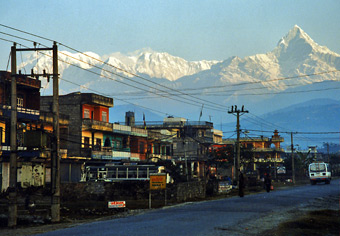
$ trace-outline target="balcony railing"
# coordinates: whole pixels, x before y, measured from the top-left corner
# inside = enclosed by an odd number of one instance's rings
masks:
[[[83,102],[90,104],[96,104],[105,106],[109,107],[113,107],[113,99],[108,97],[102,96],[97,94],[89,93],[83,93],[82,95],[81,93],[82,99]]]
[[[113,132],[117,133],[130,134],[131,132],[131,127],[129,126],[117,124],[112,124],[113,126]]]
[[[258,162],[278,162],[276,163],[280,162],[283,162],[283,159],[281,158],[255,158],[255,160],[253,161]]]
[[[32,109],[21,107],[17,107],[17,111],[18,119],[23,118],[23,119],[27,119],[38,120],[39,118],[40,112],[41,111]],[[5,116],[10,117],[11,115],[11,106],[7,105],[0,105],[0,108],[4,111],[3,114]]]
[[[131,130],[131,134],[136,136],[147,137],[148,135],[148,134],[147,130],[139,128],[132,127]]]
[[[284,152],[284,149],[282,148],[253,148],[249,150],[252,152]]]
[[[83,119],[82,125],[83,123],[83,128],[92,129],[92,130],[107,131],[112,131],[113,129],[112,124],[107,122],[100,121],[88,119]]]
[[[172,156],[165,155],[159,154],[150,154],[150,158],[153,158],[161,160],[171,160],[172,158]]]

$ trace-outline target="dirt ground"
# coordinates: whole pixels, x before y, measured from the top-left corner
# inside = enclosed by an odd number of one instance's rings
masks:
[[[236,226],[228,230],[236,233],[228,235],[250,235],[273,236],[318,236],[333,235],[340,236],[340,214],[339,197],[328,197],[326,198],[319,198],[312,202],[301,206],[270,213],[263,217],[260,217],[253,221],[241,226]]]

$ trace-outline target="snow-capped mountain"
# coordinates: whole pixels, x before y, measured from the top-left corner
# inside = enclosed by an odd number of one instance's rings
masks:
[[[330,72],[340,70],[340,55],[331,51],[327,47],[318,45],[296,24],[285,36],[280,39],[276,47],[268,53],[249,56],[242,58],[235,56],[222,61],[201,61],[191,62],[164,52],[157,52],[147,49],[126,54],[116,53],[102,56],[89,52],[84,54],[61,51],[59,55],[59,71],[62,79],[60,86],[61,93],[67,93],[75,91],[96,92],[119,99],[123,99],[157,109],[162,107],[166,113],[197,119],[201,104],[206,104],[205,109],[209,109],[208,102],[202,101],[200,105],[192,106],[178,102],[190,96],[191,104],[196,100],[203,99],[226,106],[234,104],[243,104],[250,110],[255,110],[259,113],[269,112],[276,108],[291,105],[292,99],[291,93],[298,93],[296,102],[302,102],[312,98],[331,98],[337,90],[331,90],[339,84],[339,72]],[[44,55],[37,56],[34,52],[26,58],[23,64],[27,70],[33,68],[37,71],[51,68],[51,57]],[[307,88],[318,92],[302,94],[298,92]],[[168,97],[176,98],[177,101],[169,100]],[[322,85],[322,90],[318,91],[319,85]],[[209,111],[210,116],[216,111]],[[332,80],[336,83],[326,83]],[[162,104],[167,104],[166,110]],[[47,88],[44,94],[48,94]]]
[[[136,51],[127,55],[123,55],[120,53],[115,53],[108,57],[106,61],[105,69],[112,70],[112,66],[122,69],[123,70],[116,69],[113,71],[119,72],[117,73],[124,71],[124,74],[130,77],[134,76],[130,74],[145,75],[155,78],[163,78],[172,81],[174,81],[181,77],[194,74],[204,70],[210,69],[212,65],[216,64],[219,61],[194,61],[190,62],[185,60],[182,58],[173,56],[165,52],[161,53],[160,52],[156,52],[150,49],[146,49],[142,50]]]
[[[112,72],[120,74],[129,77],[133,77],[136,75],[145,75],[151,78],[163,78],[172,81],[174,81],[181,77],[194,74],[201,71],[210,69],[212,65],[216,64],[219,61],[208,61],[204,60],[200,61],[187,61],[182,58],[173,56],[165,52],[156,52],[150,49],[144,49],[125,55],[118,53],[114,53],[108,56],[103,56],[101,57],[97,54],[92,52],[78,53],[72,53],[65,51],[59,51],[58,55],[59,61],[59,73],[63,76],[65,70],[67,70],[72,67],[71,64],[84,69],[102,68],[101,74],[108,76],[112,76]],[[34,69],[35,73],[44,69],[51,68],[52,62],[52,57],[50,51],[49,53],[39,54],[33,53],[26,55],[24,62],[19,66],[21,69],[25,68],[26,70]]]
[[[279,42],[274,50],[265,54],[258,54],[244,58],[232,57],[220,63],[213,65],[211,69],[176,81],[184,86],[191,86],[197,82],[200,86],[205,85],[208,87],[212,85],[216,86],[220,85],[237,84],[247,82],[262,85],[269,90],[274,90],[281,91],[286,89],[290,86],[298,86],[326,80],[336,80],[334,73],[319,74],[324,72],[340,70],[340,55],[331,51],[326,47],[320,46],[316,43],[299,27],[295,25]],[[289,79],[286,77],[295,77],[303,75],[312,75],[317,74],[320,75]],[[240,90],[236,90],[235,93],[240,93]],[[223,91],[220,87],[219,91]]]

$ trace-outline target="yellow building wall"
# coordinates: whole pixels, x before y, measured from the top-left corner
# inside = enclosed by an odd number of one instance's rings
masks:
[[[1,142],[4,143],[5,141],[5,130],[6,126],[5,123],[1,123],[0,121],[0,131],[2,128],[2,132],[0,136],[1,138]]]
[[[82,143],[84,143],[84,138],[87,137],[88,137],[90,141],[89,143],[91,146],[92,142],[92,133],[89,131],[82,131]],[[94,136],[94,140],[95,138],[94,142],[96,139],[100,139],[102,140],[101,142],[102,146],[104,145],[103,134],[104,133],[95,133]],[[84,144],[82,144],[82,148],[84,148]],[[93,143],[96,144],[96,142]]]

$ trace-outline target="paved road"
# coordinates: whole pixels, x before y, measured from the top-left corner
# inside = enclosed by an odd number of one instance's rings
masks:
[[[313,185],[307,185],[279,190],[268,193],[263,193],[247,195],[243,198],[235,197],[219,200],[191,203],[187,203],[182,205],[149,211],[143,214],[123,218],[80,225],[75,227],[49,232],[42,235],[61,235],[65,236],[70,235],[113,235],[118,236],[159,235],[163,236],[184,235],[246,235],[238,230],[241,228],[246,229],[251,224],[259,224],[253,222],[263,222],[257,220],[269,215],[280,216],[281,212],[287,212],[287,210],[296,209],[312,204],[314,200],[331,196],[338,197],[340,193],[339,186],[339,180],[333,180],[330,185],[321,184]],[[257,225],[256,228],[261,229],[261,225]],[[253,231],[250,235],[255,233]]]

